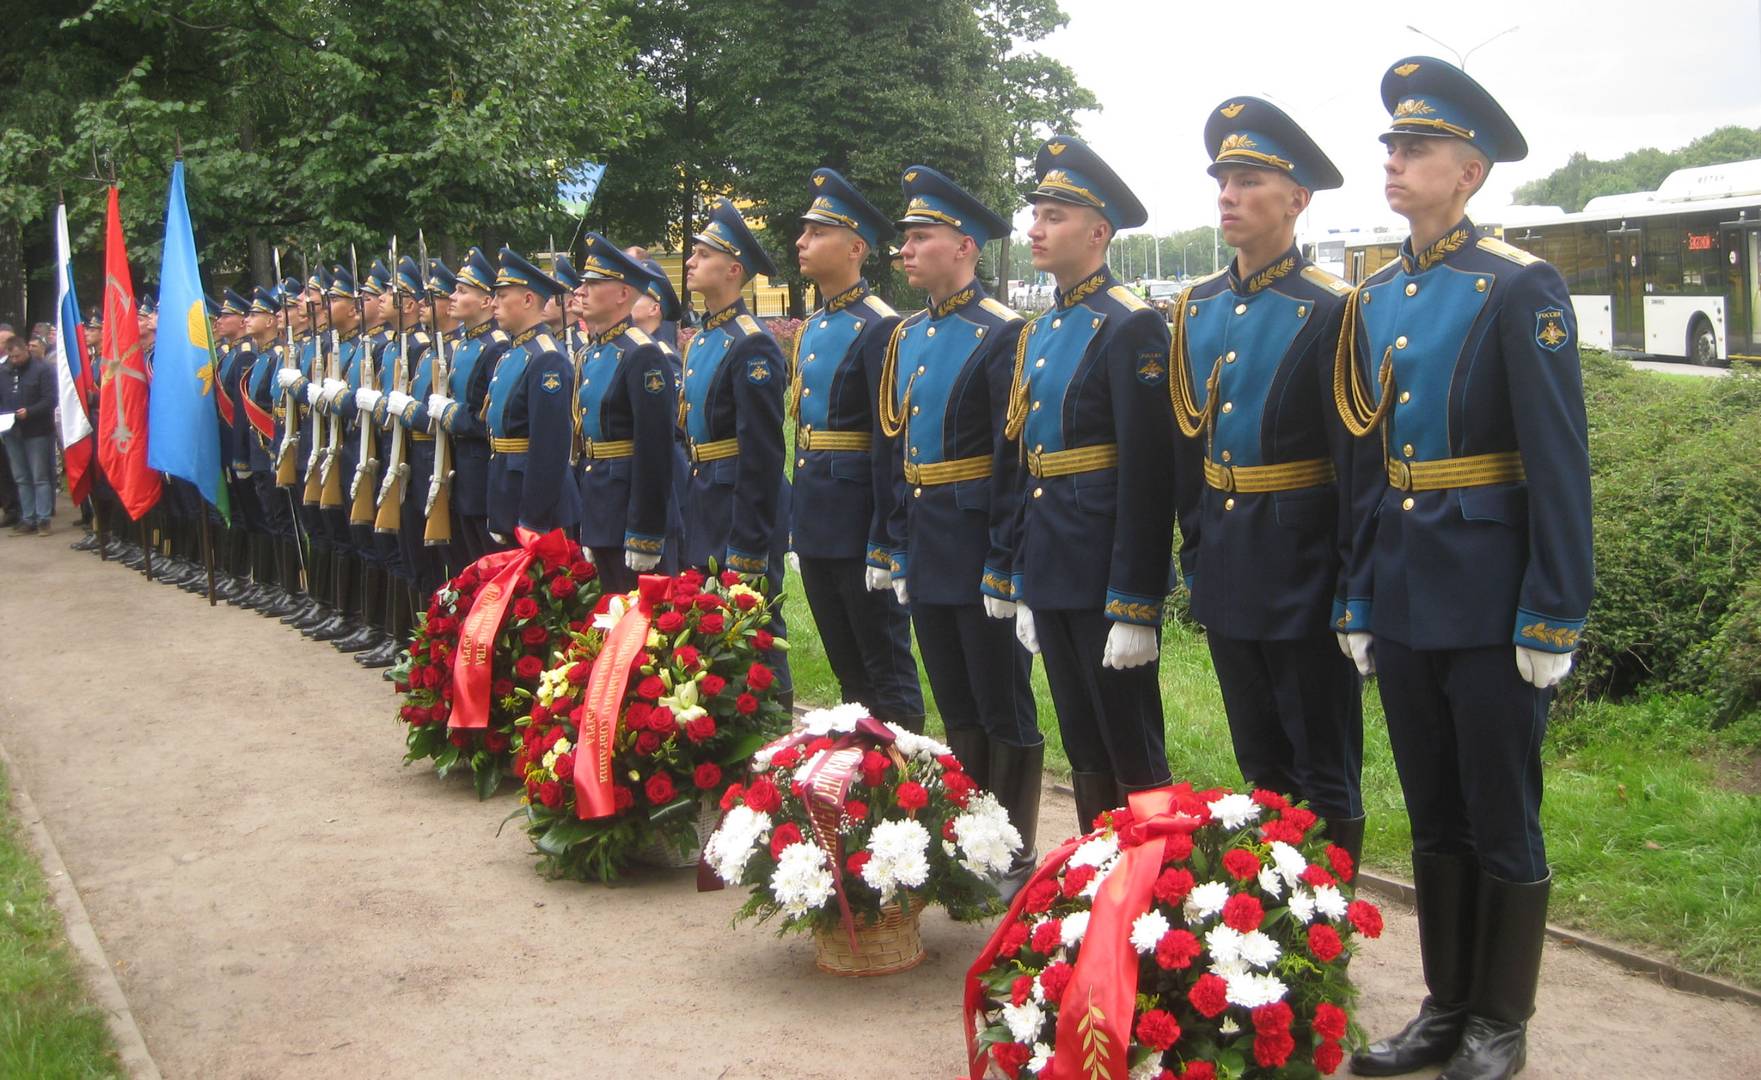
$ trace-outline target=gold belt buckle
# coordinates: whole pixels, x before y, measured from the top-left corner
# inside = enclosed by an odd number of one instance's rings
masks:
[[[1394,459],[1389,459],[1390,480],[1397,489],[1405,491],[1412,491],[1412,473],[1411,466],[1407,462]]]

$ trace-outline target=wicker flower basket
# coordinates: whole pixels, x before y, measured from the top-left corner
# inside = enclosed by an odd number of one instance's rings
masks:
[[[922,906],[910,907],[908,898],[905,908],[893,903],[885,906],[878,921],[857,923],[855,934],[858,951],[851,951],[849,936],[841,926],[828,930],[816,927],[814,931],[817,969],[830,974],[853,977],[886,975],[914,968],[925,959],[920,933]]]
[[[660,837],[651,837],[632,854],[633,861],[649,866],[672,869],[690,868],[698,865],[704,845],[717,826],[720,813],[718,805],[706,799],[700,801],[698,814],[694,823],[695,843],[683,853]]]

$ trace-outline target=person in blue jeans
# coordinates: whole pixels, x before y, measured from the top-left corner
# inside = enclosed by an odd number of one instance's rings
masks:
[[[26,342],[15,337],[8,344],[8,361],[0,380],[0,411],[14,417],[12,427],[4,434],[8,461],[19,496],[22,520],[11,530],[16,534],[49,535],[54,503],[54,424],[55,390],[54,374],[46,361],[34,359]]]

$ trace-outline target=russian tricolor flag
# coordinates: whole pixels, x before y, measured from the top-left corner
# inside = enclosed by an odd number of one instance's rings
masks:
[[[84,329],[73,281],[70,245],[65,204],[60,202],[57,209],[56,227],[57,281],[57,328],[52,359],[57,373],[59,430],[70,495],[77,504],[89,495],[92,481],[91,465],[94,453],[93,426],[87,408],[95,382],[85,341]]]

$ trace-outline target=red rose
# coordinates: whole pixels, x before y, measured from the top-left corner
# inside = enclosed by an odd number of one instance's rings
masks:
[[[1336,885],[1337,881],[1326,869],[1317,864],[1310,864],[1299,876],[1299,880],[1315,887]]]
[[[574,595],[577,590],[576,582],[572,577],[565,574],[560,574],[552,578],[549,588],[552,596],[558,599],[566,599]]]
[[[1260,788],[1251,792],[1250,797],[1254,803],[1269,810],[1280,811],[1287,809],[1290,805],[1288,801],[1284,796],[1273,790]]]
[[[530,624],[521,633],[522,644],[533,645],[543,644],[548,640],[549,634],[546,628],[539,624]]]
[[[883,781],[885,773],[890,764],[889,760],[886,756],[871,750],[864,753],[860,767],[864,775],[864,782],[871,787],[879,786]]]
[[[755,663],[750,666],[746,675],[746,681],[748,686],[752,691],[761,692],[769,688],[775,682],[775,676],[771,669],[760,663]]]
[[[676,578],[679,583],[686,584],[693,588],[701,587],[705,580],[704,573],[695,569],[687,568],[680,571]]]
[[[701,594],[691,597],[690,604],[703,612],[711,612],[719,610],[725,607],[724,602],[717,596],[705,594]]]
[[[1012,1079],[1018,1077],[1020,1071],[1034,1055],[1028,1046],[1020,1043],[1009,1042],[993,1044],[990,1051],[992,1060]]]
[[[1287,1031],[1275,1034],[1256,1036],[1254,1043],[1254,1053],[1256,1062],[1265,1068],[1281,1068],[1286,1062],[1295,1049],[1294,1039]]]
[[[1095,876],[1097,871],[1095,867],[1090,865],[1066,869],[1062,884],[1062,893],[1067,898],[1074,898],[1082,891]]]
[[[630,788],[624,785],[614,785],[614,810],[620,812],[630,809],[634,803],[634,793]]]
[[[861,850],[850,855],[846,861],[846,869],[853,876],[860,876],[863,868],[872,858],[872,853],[867,850]]]
[[[1180,1080],[1216,1080],[1217,1075],[1214,1063],[1206,1061],[1195,1061],[1187,1063],[1180,1074]]]
[[[507,734],[498,730],[489,730],[485,736],[485,747],[489,752],[498,754],[505,751],[509,744],[509,738]]]
[[[1029,913],[1035,914],[1047,911],[1058,896],[1059,890],[1056,882],[1048,879],[1034,883],[1028,888],[1023,910]]]
[[[716,723],[712,715],[705,714],[686,723],[685,732],[689,740],[695,743],[700,743],[713,737],[717,730]]]
[[[750,693],[741,693],[735,701],[735,711],[742,715],[751,715],[759,709],[759,700]]]
[[[710,613],[702,616],[699,621],[699,629],[703,634],[718,635],[725,631],[725,617],[719,613]]]
[[[1264,911],[1259,899],[1244,893],[1231,896],[1225,903],[1222,913],[1223,924],[1244,934],[1259,928],[1264,921]]]
[[[677,648],[674,652],[674,660],[685,672],[692,672],[701,662],[700,652],[695,646],[685,645]]]
[[[543,661],[535,656],[523,656],[516,661],[514,668],[516,678],[529,681],[537,678],[542,674],[544,667]]]
[[[723,677],[713,674],[707,674],[701,681],[699,685],[701,695],[712,698],[720,694],[726,685],[726,681]]]
[[[1167,838],[1164,850],[1164,864],[1180,863],[1186,861],[1192,855],[1193,845],[1191,837],[1185,833],[1175,833]]]
[[[698,789],[705,790],[713,789],[720,782],[722,774],[721,768],[713,762],[701,762],[695,769],[693,775],[693,782]]]
[[[592,668],[591,662],[579,661],[569,667],[567,674],[567,681],[574,686],[584,686],[590,679]]]
[[[637,696],[652,701],[656,700],[666,692],[666,686],[662,679],[657,676],[649,675],[640,680],[637,687]]]
[[[1349,904],[1347,911],[1348,918],[1357,931],[1364,936],[1373,939],[1379,937],[1383,929],[1383,921],[1379,909],[1369,901],[1355,900]]]
[[[783,749],[774,754],[771,760],[773,765],[777,768],[792,768],[800,763],[803,758],[799,748],[791,746]]]
[[[1018,921],[1010,925],[1005,931],[999,945],[999,955],[1006,957],[1014,957],[1023,945],[1027,944],[1029,937],[1029,929],[1025,924]]]
[[[492,696],[498,698],[507,696],[511,694],[513,690],[513,684],[512,680],[504,677],[492,681],[491,690]]]
[[[771,651],[774,647],[774,636],[767,630],[760,628],[754,632],[753,643],[754,647],[761,651]]]
[[[562,803],[562,785],[555,781],[545,781],[539,785],[539,799],[546,808],[553,810],[558,809]]]
[[[551,715],[550,710],[546,707],[535,702],[532,707],[531,714],[531,719],[534,724],[540,724],[548,721]]]
[[[1313,1055],[1313,1061],[1317,1070],[1324,1075],[1331,1075],[1337,1070],[1343,1059],[1342,1049],[1339,1042],[1328,1039],[1322,1041],[1315,1049]]]
[[[634,747],[636,752],[644,756],[652,756],[659,748],[662,741],[661,736],[652,731],[643,731],[637,737]]]
[[[429,715],[431,722],[438,723],[444,723],[448,720],[450,712],[450,707],[443,703],[438,703],[430,707],[429,711]]]
[[[1061,920],[1054,918],[1042,922],[1032,930],[1031,946],[1034,951],[1049,956],[1061,943]]]
[[[1336,845],[1329,844],[1326,850],[1326,857],[1336,876],[1341,880],[1347,882],[1351,881],[1354,875],[1355,869],[1352,857],[1348,851]]]
[[[1135,1029],[1135,1033],[1138,1041],[1159,1051],[1165,1051],[1179,1039],[1181,1030],[1173,1015],[1161,1009],[1151,1009],[1140,1014]]]
[[[1172,907],[1180,904],[1195,886],[1193,875],[1185,869],[1171,868],[1162,871],[1153,887],[1153,894],[1158,902]]]
[[[1280,1001],[1252,1009],[1252,1018],[1256,1034],[1274,1034],[1288,1031],[1294,1020],[1293,1009],[1285,1002]]]
[[[677,611],[669,611],[656,618],[655,627],[660,633],[670,636],[677,633],[683,629],[685,624],[685,617]]]
[[[651,805],[662,805],[671,801],[676,793],[675,783],[669,775],[663,772],[658,772],[649,778],[645,785],[644,792]]]
[[[1261,865],[1257,856],[1247,850],[1236,848],[1225,853],[1223,857],[1224,869],[1238,881],[1246,881],[1257,877]]]
[[[512,609],[515,618],[521,620],[528,620],[533,618],[538,614],[539,608],[537,602],[528,596],[523,596],[514,602]]]
[[[555,762],[554,771],[559,778],[572,777],[574,772],[575,758],[573,752],[558,754]]]
[[[734,597],[734,603],[737,608],[742,611],[749,611],[759,603],[759,598],[753,594],[743,593]]]
[[[512,587],[512,591],[515,596],[524,596],[531,591],[533,582],[529,576],[523,576],[515,580]]]
[[[720,809],[725,812],[738,805],[744,793],[744,786],[736,781],[725,790],[720,800]]]
[[[927,806],[929,799],[927,790],[920,784],[914,781],[906,781],[899,786],[897,793],[897,801],[899,806],[909,812],[914,812]]]
[[[1017,976],[1011,985],[1010,996],[1012,1005],[1019,1006],[1025,1003],[1032,994],[1033,977],[1027,975]]]
[[[1227,986],[1225,980],[1215,974],[1207,973],[1200,976],[1188,994],[1188,999],[1196,1010],[1207,1019],[1217,1017],[1227,1006],[1226,990]]]
[[[1047,966],[1038,976],[1047,1001],[1055,1003],[1060,1000],[1074,973],[1072,966],[1064,961],[1057,961]]]
[[[787,822],[776,827],[771,838],[770,847],[771,854],[773,859],[778,859],[785,848],[793,844],[802,842],[802,834],[800,828],[792,822]]]
[[[1347,1032],[1348,1018],[1344,1010],[1332,1003],[1322,1002],[1316,1006],[1312,1026],[1316,1034],[1327,1040],[1342,1040]]]
[[[578,582],[583,582],[592,579],[595,573],[595,569],[592,564],[584,560],[576,560],[569,566],[568,574]]]
[[[860,822],[865,820],[869,811],[869,807],[865,802],[855,799],[850,799],[845,802],[843,809],[844,815],[853,821]]]
[[[1325,923],[1317,922],[1308,927],[1308,947],[1312,954],[1323,963],[1329,962],[1339,956],[1342,950],[1342,943],[1336,931]]]
[[[1202,953],[1202,947],[1196,936],[1186,930],[1175,928],[1166,932],[1158,942],[1155,952],[1156,960],[1159,966],[1166,970],[1184,970]]]
[[[781,804],[781,795],[775,784],[769,778],[761,776],[753,780],[746,790],[744,798],[747,806],[757,812],[772,813],[779,809]]]

